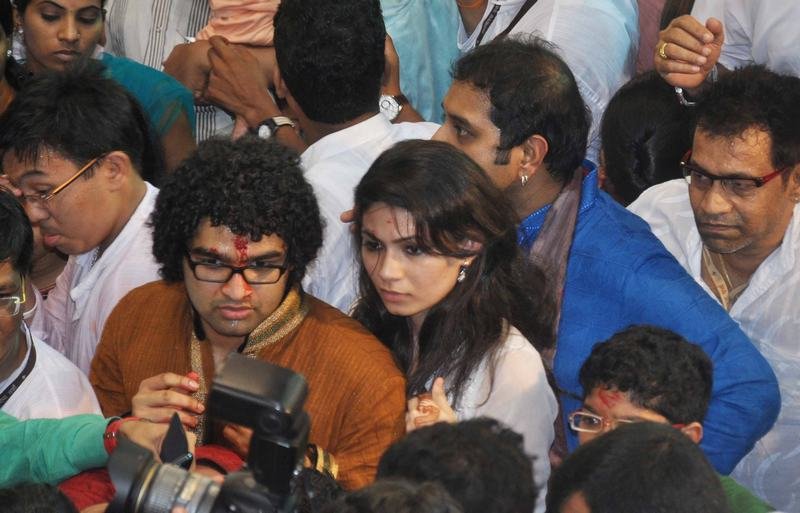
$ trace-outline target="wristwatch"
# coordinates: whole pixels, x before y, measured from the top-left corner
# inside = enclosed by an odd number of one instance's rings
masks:
[[[250,132],[262,139],[268,139],[274,136],[277,129],[282,126],[287,126],[295,127],[295,123],[290,118],[283,116],[278,116],[274,117],[268,118],[261,122],[254,128],[250,129]]]
[[[381,95],[379,103],[380,112],[392,122],[400,113],[405,104],[409,103],[407,98],[402,94],[393,96],[391,95]]]

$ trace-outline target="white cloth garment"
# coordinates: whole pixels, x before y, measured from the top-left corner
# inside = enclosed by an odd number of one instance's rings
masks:
[[[540,37],[556,45],[559,53],[568,65],[575,77],[584,100],[591,112],[592,119],[587,156],[592,162],[597,163],[600,148],[599,125],[608,102],[617,89],[634,75],[639,42],[638,7],[636,0],[539,0],[514,26],[509,35],[530,34]],[[463,53],[473,48],[483,25],[495,5],[501,6],[495,18],[486,31],[480,44],[486,44],[504,31],[519,11],[525,0],[489,0],[483,17],[471,34],[467,34],[462,22],[459,29],[458,46]]]
[[[95,250],[79,255],[70,256],[66,266],[56,281],[56,285],[35,315],[31,327],[33,334],[65,355],[87,375],[107,318],[120,299],[136,287],[159,279],[158,266],[152,254],[152,229],[147,225],[159,190],[148,183],[146,194],[123,229],[93,265]]]
[[[524,437],[524,447],[527,454],[534,457],[534,478],[539,491],[535,512],[539,513],[545,510],[546,486],[550,474],[549,451],[554,439],[554,422],[558,413],[558,405],[547,379],[542,361],[538,352],[516,328],[511,327],[503,346],[497,356],[494,380],[490,393],[489,360],[485,359],[474,373],[455,410],[460,420],[486,416],[500,421]]]
[[[208,23],[210,15],[208,0],[106,0],[105,7],[107,12],[106,21],[107,42],[105,50],[114,55],[128,58],[156,69],[163,71],[163,62],[168,58],[174,46],[187,42],[184,36],[193,36]],[[233,129],[233,118],[223,110],[209,105],[195,106],[196,118],[196,137],[199,142],[215,135],[229,135]]]
[[[787,511],[800,511],[800,342],[800,224],[800,208],[796,207],[782,244],[758,268],[747,287],[731,308],[730,314],[740,325],[772,367],[778,379],[781,395],[781,411],[774,427],[737,466],[731,476],[776,508]],[[701,262],[702,242],[694,220],[686,182],[680,179],[657,185],[647,190],[628,208],[649,223],[654,233],[694,279],[710,294],[714,295],[701,277]],[[745,417],[730,422],[748,422]]]
[[[353,207],[354,190],[373,162],[382,152],[400,141],[410,139],[429,139],[438,128],[437,124],[425,122],[392,124],[380,113],[362,122],[324,137],[305,150],[301,157],[305,177],[313,186],[325,225],[323,245],[316,260],[311,264],[303,281],[303,287],[307,292],[347,313],[357,297],[358,268],[350,226],[339,220],[341,213]]]
[[[0,390],[5,390],[24,370],[31,355],[31,347],[35,347],[35,363],[32,371],[4,405],[2,411],[21,420],[37,418],[60,418],[80,414],[100,414],[101,411],[93,390],[86,377],[78,368],[53,348],[31,336],[29,331],[23,324],[21,329],[25,332],[28,350],[25,358],[19,368],[0,384]]]
[[[796,29],[800,21],[800,1],[793,0],[696,0],[691,14],[704,24],[710,16],[723,21],[725,40],[719,62],[729,70],[752,64],[761,64],[778,73],[800,76],[800,30]]]

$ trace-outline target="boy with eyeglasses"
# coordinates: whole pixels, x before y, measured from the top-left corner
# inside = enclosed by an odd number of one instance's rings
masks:
[[[584,444],[621,425],[637,422],[653,422],[672,425],[698,445],[704,436],[702,423],[707,411],[712,391],[712,362],[699,346],[690,343],[674,332],[653,326],[634,326],[616,334],[606,341],[595,345],[590,355],[581,368],[579,378],[584,391],[583,407],[569,416],[570,427],[576,432],[580,443]],[[753,513],[775,511],[728,476],[720,476],[733,513]]]
[[[33,248],[33,236],[31,227],[23,209],[14,196],[8,190],[0,189],[0,412],[20,419],[41,418],[59,418],[82,413],[100,413],[98,403],[85,375],[62,355],[32,335],[23,320],[23,312],[30,297],[27,277],[31,267]]]

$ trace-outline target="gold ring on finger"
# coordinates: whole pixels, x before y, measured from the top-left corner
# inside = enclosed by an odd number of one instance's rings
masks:
[[[658,51],[658,55],[663,59],[668,60],[669,58],[666,53],[665,50],[668,43],[669,42],[664,42],[659,46]]]

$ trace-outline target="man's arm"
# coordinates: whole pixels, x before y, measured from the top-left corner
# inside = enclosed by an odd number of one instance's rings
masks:
[[[103,446],[103,435],[107,425],[106,419],[96,415],[81,415],[59,419],[40,419],[21,421],[0,411],[0,453],[4,462],[0,466],[0,486],[9,486],[26,481],[55,483],[87,469],[105,465],[108,456]]]
[[[703,348],[713,361],[713,380],[712,397],[704,423],[704,436],[701,447],[719,473],[728,474],[761,437],[769,431],[776,420],[780,407],[780,395],[776,377],[768,363],[737,324],[719,304],[699,286],[671,256],[666,255],[648,258],[626,281],[624,297],[637,298],[641,303],[641,311],[636,322],[654,324],[674,331]]]
[[[354,399],[348,406],[344,428],[338,444],[331,451],[340,469],[338,481],[347,489],[356,489],[370,484],[374,479],[380,457],[391,444],[405,434],[405,380],[399,375],[385,380],[378,372],[373,379],[359,382],[359,390]]]

